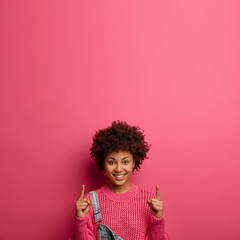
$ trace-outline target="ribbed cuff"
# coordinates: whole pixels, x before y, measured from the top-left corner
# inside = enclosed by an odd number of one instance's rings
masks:
[[[152,213],[151,216],[154,224],[154,222],[160,222],[164,220],[164,215],[160,218],[155,217]]]
[[[152,221],[151,234],[152,238],[155,239],[164,240],[165,238],[165,220],[163,215],[161,218],[156,218],[156,217],[152,215],[153,223]]]
[[[81,231],[87,223],[87,217],[86,216],[82,218],[80,218],[76,216],[75,217],[77,230]]]

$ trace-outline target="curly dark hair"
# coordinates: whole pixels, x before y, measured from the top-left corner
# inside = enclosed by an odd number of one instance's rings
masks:
[[[126,122],[118,120],[113,122],[111,126],[107,127],[108,128],[98,130],[93,137],[93,141],[90,154],[96,163],[100,171],[104,169],[104,163],[106,156],[110,153],[114,151],[118,152],[119,150],[123,150],[128,151],[132,154],[135,164],[134,170],[139,170],[142,163],[144,159],[148,159],[147,153],[150,149],[150,145],[144,139],[145,136],[138,126],[129,126]]]

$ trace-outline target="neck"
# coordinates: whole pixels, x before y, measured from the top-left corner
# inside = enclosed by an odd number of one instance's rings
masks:
[[[114,185],[111,181],[108,185],[111,191],[117,194],[123,194],[127,192],[128,192],[131,187],[131,185],[129,181],[127,182],[123,185],[120,186],[116,185]]]

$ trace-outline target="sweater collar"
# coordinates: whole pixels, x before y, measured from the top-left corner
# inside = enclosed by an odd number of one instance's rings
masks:
[[[104,185],[102,188],[104,194],[113,201],[122,202],[126,202],[131,200],[136,194],[138,190],[138,186],[135,185],[131,183],[131,187],[126,193],[122,194],[117,194],[111,191],[108,185],[109,184]]]

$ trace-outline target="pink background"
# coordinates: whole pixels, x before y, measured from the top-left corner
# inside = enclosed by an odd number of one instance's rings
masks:
[[[0,201],[0,240],[64,240],[70,236],[74,225],[75,203],[80,192],[81,184],[85,183],[88,191],[101,186],[104,182],[103,176],[97,170],[89,155],[92,137],[96,130],[110,125],[113,120],[124,120],[145,130],[146,138],[152,145],[151,151],[141,170],[132,177],[133,182],[154,191],[157,183],[160,187],[160,193],[165,205],[166,229],[172,240],[213,240],[240,239],[239,183],[240,151],[239,145],[240,129],[240,65],[240,5],[238,0],[164,1],[101,1],[61,0],[21,1],[1,0],[0,5],[0,37],[1,73],[0,98],[1,102]]]

